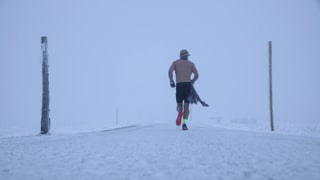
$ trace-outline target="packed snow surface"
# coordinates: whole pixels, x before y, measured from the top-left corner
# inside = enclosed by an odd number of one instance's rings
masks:
[[[279,134],[222,129],[200,125],[189,125],[189,131],[184,131],[172,124],[158,124],[154,125],[138,125],[99,132],[70,134],[52,134],[47,136],[10,137],[0,138],[0,180],[20,179],[74,180],[119,179],[147,180],[154,179],[165,180],[163,179],[186,180],[190,179],[231,180],[249,179],[260,180],[320,180],[320,138]]]

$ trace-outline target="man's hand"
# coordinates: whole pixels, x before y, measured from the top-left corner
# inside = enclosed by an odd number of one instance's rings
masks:
[[[175,87],[175,83],[172,79],[170,82],[170,85],[173,89]]]

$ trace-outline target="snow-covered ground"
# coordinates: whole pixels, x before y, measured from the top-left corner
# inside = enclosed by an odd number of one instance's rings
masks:
[[[55,179],[59,180],[84,179],[92,180],[99,179],[161,179],[188,180],[186,179],[235,180],[245,179],[278,180],[320,180],[320,138],[316,137],[299,136],[280,134],[223,129],[190,123],[188,131],[182,131],[173,124],[166,124],[138,125],[106,131],[88,133],[66,134],[53,134],[49,136],[33,136],[0,138],[0,179],[6,180],[17,179],[43,179],[50,180]]]

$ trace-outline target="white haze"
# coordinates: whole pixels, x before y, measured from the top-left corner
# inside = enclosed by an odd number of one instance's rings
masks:
[[[52,131],[61,132],[99,130],[115,126],[148,122],[174,122],[176,114],[175,107],[175,90],[170,88],[167,71],[172,61],[177,58],[180,49],[185,48],[191,52],[190,59],[196,63],[200,76],[195,86],[201,96],[211,107],[203,109],[200,105],[192,106],[191,122],[203,122],[219,126],[262,130],[269,131],[268,41],[273,41],[273,81],[275,130],[296,133],[320,133],[320,94],[319,78],[320,58],[320,2],[315,0],[299,1],[301,0],[224,1],[200,0],[196,1],[168,0],[156,1],[140,0],[136,1],[124,0],[65,1],[33,0],[0,0],[0,81],[1,85],[0,100],[0,136],[35,134],[40,131],[41,104],[42,89],[40,37],[48,36],[50,87],[50,115],[52,123]]]

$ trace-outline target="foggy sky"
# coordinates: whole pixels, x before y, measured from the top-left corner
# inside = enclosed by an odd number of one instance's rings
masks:
[[[178,58],[180,49],[188,49],[191,55],[189,59],[197,65],[200,76],[195,86],[201,97],[209,104],[211,108],[203,108],[199,105],[192,106],[192,121],[223,122],[255,122],[262,128],[269,128],[268,49],[268,41],[273,41],[273,67],[274,115],[276,128],[305,128],[320,131],[319,93],[320,41],[320,2],[315,0],[299,1],[300,0],[226,1],[201,0],[197,1],[168,0],[156,1],[103,0],[85,1],[1,0],[0,5],[0,81],[1,85],[0,102],[0,134],[21,130],[28,132],[39,132],[40,128],[42,84],[41,69],[41,51],[40,40],[41,36],[48,36],[50,87],[50,116],[52,120],[52,128],[56,130],[74,130],[101,129],[115,125],[117,110],[119,123],[128,124],[143,122],[174,122],[176,114],[175,107],[175,90],[170,88],[167,72],[172,62]]]

